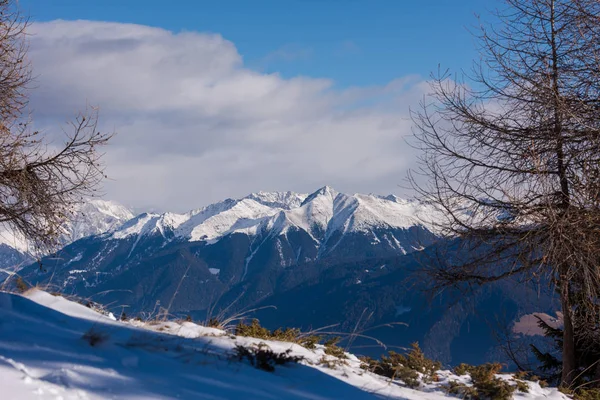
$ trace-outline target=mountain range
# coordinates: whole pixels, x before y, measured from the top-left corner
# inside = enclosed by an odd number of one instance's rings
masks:
[[[135,216],[132,211],[126,207],[114,202],[98,199],[90,199],[85,202],[76,206],[73,212],[73,218],[62,226],[62,231],[58,239],[59,247],[63,247],[79,239],[86,237],[103,233],[118,227]],[[7,225],[0,225],[0,268],[9,271],[17,270],[30,263],[42,255],[32,242],[28,240],[20,234],[15,232]]]
[[[342,332],[365,332],[392,346],[405,346],[418,339],[427,353],[447,363],[483,361],[497,357],[497,345],[491,336],[489,322],[499,315],[509,325],[521,315],[534,312],[551,312],[555,307],[551,298],[525,287],[516,291],[509,281],[463,296],[447,292],[430,302],[426,291],[427,283],[418,272],[420,268],[442,243],[451,244],[452,240],[438,235],[433,225],[442,215],[433,207],[420,201],[407,201],[394,196],[343,194],[327,186],[307,195],[290,192],[258,192],[239,199],[229,199],[185,213],[144,213],[128,219],[127,209],[110,202],[87,213],[88,217],[72,225],[73,239],[61,250],[18,272],[30,284],[45,285],[67,294],[72,294],[108,305],[116,313],[153,317],[159,312],[201,320],[239,315],[257,316],[267,327],[293,326],[309,329],[332,325]],[[381,348],[364,348],[364,354],[379,355]],[[356,339],[354,346],[369,346],[363,339]],[[459,251],[451,245],[445,251]]]

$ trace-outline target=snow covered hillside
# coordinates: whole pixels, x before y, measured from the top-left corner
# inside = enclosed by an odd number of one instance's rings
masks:
[[[421,385],[418,389],[405,388],[402,384],[362,370],[358,358],[348,354],[347,364],[330,368],[321,360],[333,357],[325,355],[322,346],[309,350],[296,344],[233,336],[217,329],[199,326],[189,322],[120,322],[84,306],[37,290],[32,290],[23,296],[0,291],[0,379],[3,399],[13,400],[30,399],[316,399],[428,399],[432,400],[449,398],[442,389],[451,379],[469,384],[468,376],[456,376],[447,371],[438,371],[439,382]],[[273,372],[263,371],[232,357],[236,345],[250,346],[262,342],[276,352],[290,351],[291,355],[304,357],[299,363],[277,366]],[[538,384],[528,382],[529,393],[515,392],[514,399],[568,399],[553,388],[542,389]]]

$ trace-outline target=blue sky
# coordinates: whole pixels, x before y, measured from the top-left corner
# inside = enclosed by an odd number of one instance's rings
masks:
[[[416,107],[430,90],[425,79],[439,67],[467,70],[476,56],[476,42],[466,28],[477,26],[476,13],[485,14],[500,3],[493,0],[429,1],[375,0],[170,0],[20,0],[21,7],[32,17],[30,57],[37,81],[30,101],[37,127],[52,132],[88,103],[100,107],[100,128],[118,132],[105,151],[108,179],[105,185],[105,196],[140,210],[185,211],[230,197],[238,198],[257,191],[291,191],[309,193],[327,184],[345,193],[376,193],[411,197],[405,183],[406,172],[416,166],[417,154],[407,143],[413,130],[408,109]]]
[[[37,21],[82,19],[133,23],[160,27],[176,32],[184,30],[219,33],[236,45],[247,67],[264,72],[277,72],[286,77],[301,75],[333,79],[338,86],[382,84],[400,76],[415,74],[426,76],[440,64],[453,69],[469,67],[472,59],[476,57],[474,42],[467,29],[478,24],[474,14],[485,14],[500,3],[495,0],[370,0],[173,0],[169,2],[156,0],[21,0],[22,7]]]

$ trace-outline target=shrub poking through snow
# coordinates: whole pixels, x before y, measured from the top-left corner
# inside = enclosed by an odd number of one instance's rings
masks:
[[[559,388],[559,391],[571,397],[575,400],[600,400],[600,388],[590,388],[588,389],[581,387],[574,390],[567,388]]]
[[[273,335],[270,330],[261,326],[259,321],[257,319],[253,319],[250,324],[246,324],[245,322],[241,322],[236,326],[235,331],[235,336],[244,336],[257,338],[264,339],[269,339],[273,337]]]
[[[249,325],[241,321],[236,327],[235,330],[235,336],[244,336],[267,340],[272,340],[289,342],[298,344],[312,350],[316,349],[316,345],[322,340],[322,337],[313,335],[305,336],[302,335],[300,330],[296,328],[279,328],[273,331],[261,326],[259,321],[257,319],[253,319]]]
[[[295,356],[291,355],[292,350],[290,349],[281,353],[277,353],[273,351],[264,343],[259,343],[258,345],[254,345],[247,347],[238,344],[235,348],[235,358],[239,361],[247,360],[256,368],[271,372],[275,370],[275,366],[280,365],[284,365],[290,363],[297,363],[305,358],[301,356]]]
[[[574,398],[576,400],[600,400],[600,388],[588,389],[580,388],[580,389],[576,391]]]
[[[424,378],[429,378],[433,381],[435,378],[435,372],[439,370],[443,365],[438,361],[434,361],[426,357],[420,348],[417,342],[416,342],[411,345],[412,349],[406,354],[406,366],[424,375]]]
[[[407,367],[398,367],[395,371],[395,375],[392,379],[397,379],[403,382],[407,386],[411,388],[419,388],[420,384],[419,376],[417,372]]]
[[[349,364],[343,359],[338,358],[333,356],[324,355],[320,356],[322,357],[318,360],[318,364],[326,367],[330,369],[337,369],[337,367]]]
[[[339,343],[340,339],[339,337],[332,337],[323,342],[324,349],[324,353],[317,363],[331,369],[337,369],[338,366],[348,365],[347,361],[348,357],[344,349],[338,346],[337,343]],[[317,343],[319,343],[315,341],[315,349]]]
[[[478,391],[475,387],[466,385],[457,381],[450,381],[446,389],[448,393],[453,395],[458,396],[462,399],[469,400],[476,400],[480,399]]]
[[[213,318],[208,319],[208,321],[204,324],[208,327],[225,330],[225,328],[222,323],[218,319],[213,317]]]
[[[310,336],[303,336],[299,337],[297,343],[310,350],[314,350],[316,349],[316,345],[320,343],[322,339],[322,336],[312,335],[308,335]]]
[[[30,287],[23,279],[23,278],[19,276],[16,280],[15,282],[15,286],[17,290],[19,293],[23,293],[29,289]]]
[[[507,400],[512,399],[512,396],[516,389],[522,389],[527,392],[529,388],[526,383],[517,381],[517,385],[514,385],[507,381],[496,376],[502,369],[502,365],[498,363],[488,363],[478,366],[472,366],[465,364],[461,364],[455,368],[454,372],[458,375],[471,375],[472,386],[467,385],[456,381],[451,381],[447,388],[448,393],[458,395],[464,399],[483,400]]]
[[[341,338],[336,336],[337,337],[331,337],[322,344],[325,346],[325,351],[324,349],[325,354],[336,357],[342,360],[347,358],[345,350],[337,345]]]
[[[414,388],[420,386],[420,381],[427,382],[437,381],[436,373],[441,367],[441,363],[427,358],[423,353],[417,343],[412,343],[412,348],[407,354],[403,355],[390,350],[387,356],[382,356],[380,361],[369,358],[362,358],[363,363],[362,368],[394,380],[401,380],[408,386]]]
[[[474,367],[470,365],[463,363],[461,363],[453,369],[453,371],[456,375],[460,376],[464,375],[468,375],[470,372]]]
[[[548,386],[548,382],[542,379],[538,376],[533,374],[527,374],[524,380],[527,380],[531,382],[536,382],[543,388]]]
[[[516,382],[516,389],[520,392],[525,393],[529,393],[529,386],[526,382],[519,380],[515,380]]]

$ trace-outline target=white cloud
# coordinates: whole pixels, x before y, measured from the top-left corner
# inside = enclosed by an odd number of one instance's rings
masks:
[[[246,67],[234,44],[217,35],[192,32],[173,33],[162,29],[128,24],[82,21],[55,21],[33,24],[31,31],[31,57],[37,79],[31,102],[38,126],[55,127],[89,103],[100,107],[102,127],[119,132],[105,154],[111,180],[105,184],[106,197],[140,208],[183,211],[228,197],[235,197],[259,190],[282,190],[311,191],[326,183],[346,192],[397,193],[407,167],[414,159],[414,151],[405,144],[403,137],[411,132],[407,106],[416,103],[424,92],[424,84],[414,77],[403,78],[380,87],[363,87],[337,91],[330,80],[304,77],[285,79],[276,74],[259,73]]]

